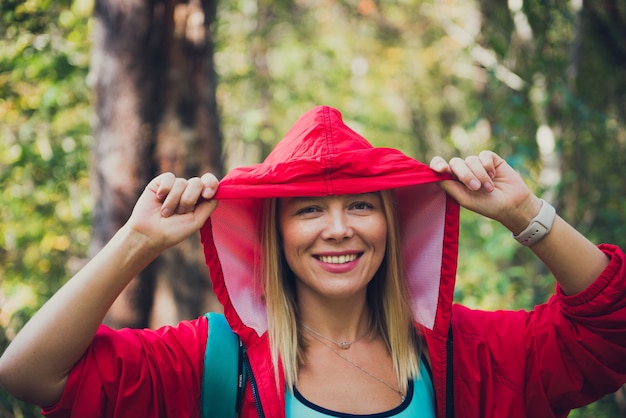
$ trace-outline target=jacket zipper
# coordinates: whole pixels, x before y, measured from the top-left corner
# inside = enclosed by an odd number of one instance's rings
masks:
[[[250,362],[246,352],[244,350],[244,363],[247,374],[247,377],[249,377],[252,392],[255,403],[257,414],[259,418],[265,418],[265,416],[261,403],[260,397],[256,380],[251,368]]]
[[[244,346],[242,341],[239,337],[238,363],[238,387],[235,407],[236,415],[238,418],[241,411],[244,393],[246,378],[246,374],[244,370],[245,366],[244,365],[245,346]]]
[[[447,355],[446,362],[447,363],[446,368],[446,417],[450,418],[454,417],[455,413],[454,408],[454,404],[453,365],[453,339],[452,324],[450,324],[446,346]]]

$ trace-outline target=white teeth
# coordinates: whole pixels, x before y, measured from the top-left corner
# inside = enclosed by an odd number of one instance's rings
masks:
[[[357,254],[349,254],[351,255],[331,256],[319,256],[319,258],[322,262],[332,264],[341,264],[353,261],[357,258]]]

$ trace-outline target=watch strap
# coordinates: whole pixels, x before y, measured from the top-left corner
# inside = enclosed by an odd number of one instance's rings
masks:
[[[532,219],[527,227],[523,231],[518,234],[513,236],[519,243],[525,246],[530,246],[538,242],[550,232],[556,215],[556,211],[554,207],[547,202],[541,199],[542,205],[538,214]]]

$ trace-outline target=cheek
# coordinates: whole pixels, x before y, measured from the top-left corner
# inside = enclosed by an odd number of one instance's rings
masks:
[[[378,219],[370,225],[369,230],[372,231],[371,238],[372,242],[374,243],[376,247],[382,248],[383,250],[386,248],[387,236],[387,226],[386,222],[383,217],[383,219]]]
[[[305,248],[302,244],[301,240],[298,239],[299,235],[292,235],[289,237],[284,237],[283,240],[282,248],[284,259],[290,271],[297,277],[302,277],[306,269],[305,256]]]
[[[283,222],[281,229],[281,240],[282,250],[286,261],[290,268],[294,269],[294,263],[296,263],[299,255],[307,245],[306,236],[306,230],[300,225],[298,225],[294,222]]]
[[[286,253],[290,253],[298,244],[298,238],[300,234],[299,230],[295,227],[293,223],[286,222],[282,226],[280,231],[283,250]]]

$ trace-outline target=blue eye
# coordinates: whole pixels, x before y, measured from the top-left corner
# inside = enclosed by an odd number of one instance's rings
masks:
[[[352,207],[357,210],[362,210],[371,209],[373,206],[367,202],[361,201],[353,203]]]
[[[298,214],[311,214],[316,212],[319,210],[315,207],[309,206],[310,207],[305,207],[298,210],[297,213]]]

